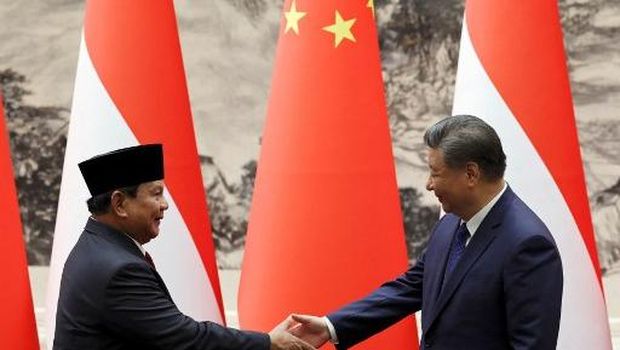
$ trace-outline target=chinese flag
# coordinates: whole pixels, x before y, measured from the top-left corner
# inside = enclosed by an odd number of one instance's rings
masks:
[[[250,217],[239,295],[239,323],[243,328],[268,330],[292,312],[322,315],[367,294],[384,282],[402,273],[408,267],[383,88],[373,1],[330,1],[294,0],[285,2],[266,121]],[[356,349],[417,349],[417,337],[413,318],[409,317],[395,326],[359,345]]]
[[[15,349],[32,350],[39,349],[38,339],[33,309],[32,298],[28,276],[26,255],[23,241],[22,226],[13,175],[7,131],[5,127],[2,95],[0,95],[0,175],[2,179],[0,183],[0,192],[2,196],[0,203],[0,233],[2,237],[2,253],[0,254],[1,278],[4,283],[0,291],[0,308],[2,312],[0,316],[0,349]]]
[[[467,0],[464,18],[454,101],[453,114],[472,114],[483,118],[496,129],[509,159],[505,177],[511,186],[545,223],[556,241],[562,259],[564,280],[561,321],[557,349],[583,349],[611,350],[612,346],[593,231],[566,63],[557,0],[526,0],[517,2],[509,0]]]

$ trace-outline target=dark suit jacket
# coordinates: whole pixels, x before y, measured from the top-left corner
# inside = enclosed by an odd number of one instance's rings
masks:
[[[340,342],[337,349],[346,349],[395,323],[406,316],[422,309],[422,334],[421,349],[495,350],[502,349],[555,349],[557,340],[561,308],[563,277],[560,257],[554,241],[545,225],[508,187],[474,234],[454,271],[442,289],[444,271],[452,239],[460,221],[458,217],[447,213],[436,225],[425,252],[416,265],[394,280],[386,283],[365,298],[327,316],[333,324]]]
[[[213,322],[198,322],[180,312],[174,303],[161,277],[145,260],[139,249],[129,237],[102,223],[89,219],[84,231],[66,261],[63,272],[58,303],[54,344],[54,350],[139,349],[211,349],[226,350],[251,349],[266,350],[271,347],[268,335],[225,328]]]

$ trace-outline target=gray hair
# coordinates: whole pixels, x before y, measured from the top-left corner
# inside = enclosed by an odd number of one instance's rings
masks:
[[[485,179],[492,181],[502,178],[506,167],[506,157],[503,151],[500,139],[494,129],[480,118],[469,115],[456,115],[442,120],[427,129],[424,135],[424,141],[427,146],[433,149],[438,149],[442,151],[446,165],[452,169],[463,167],[468,162],[474,162],[480,167],[482,175]]]

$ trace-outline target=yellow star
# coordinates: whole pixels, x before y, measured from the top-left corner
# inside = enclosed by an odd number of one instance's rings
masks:
[[[335,16],[335,23],[329,26],[323,27],[323,30],[330,32],[334,34],[334,41],[335,47],[338,47],[344,38],[354,42],[356,41],[351,31],[351,29],[357,19],[354,18],[344,21],[339,12],[336,9]]]
[[[372,12],[373,18],[375,17],[375,13],[374,0],[368,0],[366,7],[370,8]]]
[[[290,7],[289,11],[285,13],[286,22],[285,33],[287,33],[291,28],[295,33],[295,34],[299,35],[299,29],[298,25],[300,20],[305,16],[306,16],[306,12],[297,12],[295,0],[293,0]]]

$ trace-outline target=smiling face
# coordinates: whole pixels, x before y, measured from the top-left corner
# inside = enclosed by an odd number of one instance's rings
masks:
[[[462,218],[467,219],[471,211],[471,207],[475,201],[472,197],[472,186],[471,178],[468,174],[467,165],[461,169],[448,167],[445,162],[443,152],[439,149],[429,148],[428,153],[429,177],[426,185],[426,189],[433,192],[441,204],[444,211],[448,213],[452,213]]]
[[[140,184],[135,197],[125,196],[123,205],[125,212],[124,226],[126,231],[130,235],[141,244],[147,243],[158,235],[161,221],[164,216],[164,211],[168,209],[168,204],[163,195],[164,189],[164,182],[161,180]]]

